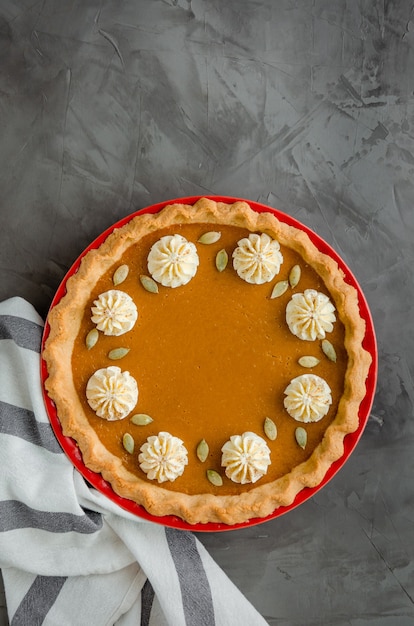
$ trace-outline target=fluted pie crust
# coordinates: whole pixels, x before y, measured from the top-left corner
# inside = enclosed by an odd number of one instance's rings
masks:
[[[302,488],[319,486],[332,464],[343,456],[345,436],[357,430],[359,406],[366,393],[365,384],[372,358],[362,345],[365,333],[365,322],[360,316],[357,291],[345,281],[343,273],[334,260],[318,250],[305,232],[280,221],[271,212],[254,212],[246,202],[224,203],[202,198],[193,205],[171,204],[156,214],[138,214],[123,226],[113,231],[101,245],[84,256],[77,272],[67,280],[65,295],[47,316],[50,330],[43,353],[48,372],[45,387],[56,408],[64,435],[74,438],[79,446],[85,465],[108,481],[116,493],[141,505],[153,516],[176,515],[190,524],[217,522],[231,525],[269,516],[277,507],[290,505]],[[283,409],[283,397],[271,399],[276,411],[271,416],[278,425],[281,438],[269,443],[276,466],[279,458],[287,471],[248,486],[229,485],[229,479],[223,487],[215,487],[200,477],[213,463],[213,469],[218,470],[219,449],[226,439],[221,439],[219,426],[214,427],[212,458],[203,465],[196,457],[193,443],[189,447],[189,466],[184,473],[195,477],[191,484],[180,478],[170,485],[160,484],[147,479],[138,466],[139,445],[151,434],[166,430],[185,439],[192,428],[190,419],[185,427],[175,422],[176,407],[172,407],[171,425],[153,423],[148,427],[135,427],[136,449],[132,459],[122,448],[119,424],[103,434],[99,418],[92,417],[83,396],[81,380],[87,373],[78,373],[85,358],[81,340],[93,326],[90,320],[90,306],[97,289],[111,288],[108,277],[141,242],[148,254],[148,241],[156,240],[159,233],[174,232],[182,227],[193,228],[192,233],[231,227],[244,234],[251,232],[266,233],[279,241],[286,258],[299,259],[304,272],[314,272],[335,306],[342,331],[338,363],[325,365],[334,372],[342,372],[337,394],[330,418],[323,418],[311,451],[295,450],[284,443],[284,431],[298,425]],[[230,288],[233,283],[249,298],[255,289],[261,289],[267,306],[273,306],[275,313],[286,306],[286,297],[270,300],[270,292],[274,283],[287,277],[288,264],[268,286],[246,285],[236,276],[230,262],[222,274],[228,276]],[[144,303],[136,302],[139,312],[138,323],[147,323],[152,305],[155,313],[159,312],[160,294],[149,294],[140,287],[138,277],[131,277],[141,291],[136,298]],[[163,381],[161,374],[153,381],[154,394],[143,392],[133,413],[148,413],[146,398],[152,411],[156,396],[163,398]],[[232,415],[233,424],[227,426],[231,435],[254,429],[264,438],[260,425],[266,415],[261,413],[246,425],[238,415]],[[245,380],[234,381],[234,407],[238,406],[236,396],[243,391],[249,372],[260,369],[260,354],[245,366]],[[154,361],[159,355],[158,338],[163,335],[163,328],[153,328],[154,336],[145,336],[154,350]],[[208,394],[212,406],[202,408],[206,415],[205,429],[213,417],[216,400],[213,388]],[[196,367],[201,367],[214,357],[214,351],[204,348]],[[210,248],[197,244],[201,254],[215,254],[222,246],[219,242]],[[221,323],[215,340],[219,346],[229,334]],[[161,287],[166,298],[181,289],[189,291],[190,284],[173,290]],[[302,354],[309,353],[311,342],[297,341]],[[284,356],[289,368],[298,375],[305,372]],[[203,342],[203,328],[199,327],[190,341]],[[186,400],[181,392],[177,405],[184,416]],[[204,313],[210,321],[220,300]],[[192,280],[203,281],[203,260],[200,255],[200,275]],[[187,386],[191,403],[195,393],[190,382]],[[100,366],[116,365],[124,369],[122,360],[116,363],[104,362]],[[285,368],[279,366],[274,369],[283,378]],[[131,432],[127,417],[121,427]],[[181,324],[179,313],[170,324]],[[289,454],[299,460],[292,466]],[[229,352],[239,350],[237,346],[229,347]],[[135,367],[131,360],[125,370]],[[299,284],[295,291],[302,291],[303,285]],[[110,441],[112,433],[119,442]],[[254,413],[255,397],[250,411]],[[197,433],[204,430],[197,424]],[[190,345],[187,352],[195,352]],[[190,326],[188,319],[181,322]],[[136,378],[140,387],[139,371]],[[175,434],[174,427],[182,430]]]

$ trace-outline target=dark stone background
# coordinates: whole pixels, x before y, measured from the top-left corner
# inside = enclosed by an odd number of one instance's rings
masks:
[[[33,304],[43,316],[64,273],[87,244],[111,224],[131,212],[158,201],[195,194],[224,194],[260,201],[288,213],[312,228],[335,248],[356,275],[366,295],[375,321],[379,351],[379,381],[372,414],[358,447],[340,473],[313,498],[287,515],[251,529],[199,537],[224,570],[273,626],[351,625],[408,626],[414,624],[414,383],[413,279],[414,243],[414,3],[407,0],[225,0],[41,0],[0,0],[0,300],[19,294]]]

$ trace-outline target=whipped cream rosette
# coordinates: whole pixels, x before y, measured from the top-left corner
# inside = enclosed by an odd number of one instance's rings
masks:
[[[199,262],[196,246],[179,234],[164,236],[152,246],[148,256],[148,269],[153,279],[165,286],[175,288],[187,284],[196,274]]]
[[[314,374],[304,374],[293,379],[285,390],[284,406],[291,417],[300,422],[306,423],[311,422],[316,422],[323,418],[328,412],[332,402],[331,389],[324,379]]]
[[[246,432],[241,435],[237,435],[231,436],[229,441],[226,442],[222,448],[222,465],[225,469],[226,476],[234,482],[242,484],[254,483],[267,473],[268,466],[270,465],[270,451],[264,439],[251,432]]]
[[[92,315],[91,320],[95,324],[97,329],[106,335],[119,336],[127,332],[132,329],[138,317],[138,310],[132,298],[126,293],[120,290],[113,289],[100,294],[93,304],[91,308]]]
[[[182,440],[174,436],[167,432],[161,432],[156,436],[150,436],[140,449],[141,451],[138,458],[141,468],[150,480],[157,480],[159,484],[167,481],[171,482],[183,474],[185,467],[188,463],[188,454]]]
[[[283,263],[283,256],[280,250],[279,242],[265,233],[260,234],[252,233],[247,237],[241,239],[233,252],[233,266],[240,278],[249,283],[256,284],[262,284],[270,281],[279,273],[281,264]]]
[[[136,380],[132,377],[128,371],[121,371],[120,367],[112,366],[98,370],[89,378],[86,389],[86,395],[88,403],[98,416],[108,421],[112,421],[124,419],[132,410],[136,405],[138,398],[138,388]]]
[[[286,308],[286,320],[290,330],[294,335],[303,340],[309,340],[324,339],[326,334],[333,331],[333,324],[336,320],[335,312],[335,308],[328,296],[313,289],[307,289],[302,293],[297,293],[293,295]]]

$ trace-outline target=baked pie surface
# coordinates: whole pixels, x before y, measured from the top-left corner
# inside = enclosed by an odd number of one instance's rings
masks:
[[[51,329],[43,353],[49,375],[44,384],[55,405],[64,434],[77,440],[86,466],[102,475],[119,495],[141,504],[152,516],[177,515],[190,524],[217,522],[235,524],[270,515],[277,507],[289,505],[303,488],[320,484],[331,465],[343,455],[343,438],[358,427],[358,408],[365,394],[365,382],[372,357],[362,347],[366,324],[359,314],[357,292],[346,283],[335,261],[318,250],[303,231],[279,221],[271,212],[257,213],[244,202],[229,204],[203,198],[194,205],[171,204],[157,214],[139,214],[120,229],[115,229],[98,249],[87,252],[76,274],[67,280],[67,293],[51,311],[48,320]],[[148,254],[159,239],[176,235],[195,245],[198,257],[197,271],[186,284],[173,288],[159,284],[158,294],[144,289],[138,277],[148,275]],[[86,390],[91,376],[100,368],[116,367],[131,374],[138,384],[138,401],[123,419],[109,421],[98,416],[88,402]],[[323,353],[320,338],[309,340],[298,338],[286,323],[286,308],[294,295],[312,291],[325,295],[334,306],[336,319],[326,336],[335,348],[337,357],[334,363]],[[264,440],[270,452],[270,465],[257,482],[241,484],[228,478],[222,465],[222,446],[232,438],[250,432]],[[253,234],[265,235],[279,243],[283,259],[273,279],[253,285],[239,276],[231,263],[238,242]],[[140,449],[150,438],[166,432],[182,441],[187,451],[187,462],[177,479],[160,483],[146,475],[139,464]],[[138,310],[134,326],[120,335],[106,335],[100,329],[98,343],[88,350],[85,344],[87,334],[97,326],[90,311],[99,297],[113,289],[129,295]],[[309,423],[296,421],[284,407],[285,391],[294,379],[304,375],[321,377],[329,386],[332,401],[325,416]],[[287,281],[294,266],[300,266],[299,282],[277,297],[271,297],[274,284]],[[225,249],[229,259],[225,270],[219,272],[215,263],[218,251]],[[267,417],[277,426],[277,437],[271,441],[262,428]],[[202,439],[209,445],[207,460],[200,461],[195,450]],[[128,267],[128,276],[116,286],[112,276],[120,266]],[[132,415],[150,414],[152,421],[144,426],[131,423]],[[198,243],[206,232],[220,232],[220,239],[214,243]],[[313,368],[304,368],[297,360],[311,355],[320,361]],[[303,450],[294,436],[299,426],[305,430],[308,438]],[[207,470],[213,470],[222,477],[222,485],[216,486],[207,479]],[[133,454],[124,449],[123,439],[126,432],[135,442]],[[118,360],[107,359],[109,353],[122,347],[129,351]]]

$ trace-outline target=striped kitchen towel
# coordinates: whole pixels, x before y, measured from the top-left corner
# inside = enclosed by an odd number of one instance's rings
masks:
[[[11,626],[33,625],[80,626],[142,625],[155,626],[265,626],[266,622],[214,561],[192,532],[168,528],[138,519],[89,486],[61,450],[49,423],[42,397],[39,355],[43,322],[31,305],[20,297],[0,302],[0,564],[4,580],[9,617]]]

